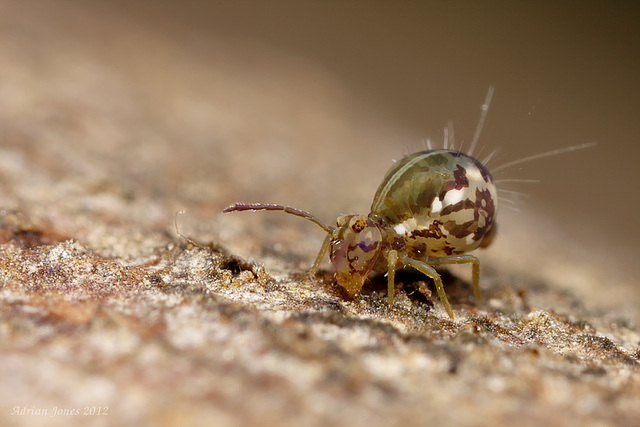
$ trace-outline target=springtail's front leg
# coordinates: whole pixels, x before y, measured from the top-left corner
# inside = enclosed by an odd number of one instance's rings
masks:
[[[330,245],[332,235],[328,234],[325,239],[317,256],[311,268],[308,273],[310,276],[314,276],[317,272],[322,261]]]
[[[398,254],[396,250],[390,250],[387,256],[388,268],[387,274],[388,292],[388,303],[391,308],[394,299],[395,289],[395,272],[398,259]]]

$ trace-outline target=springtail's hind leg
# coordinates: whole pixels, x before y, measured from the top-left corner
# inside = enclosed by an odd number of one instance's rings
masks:
[[[472,285],[475,297],[477,301],[481,301],[481,293],[479,285],[479,261],[477,257],[473,255],[466,254],[464,255],[455,255],[439,258],[431,259],[427,261],[431,265],[462,264],[472,264]]]
[[[419,271],[425,275],[433,279],[436,287],[439,298],[447,313],[451,319],[454,319],[454,315],[444,289],[444,287],[441,279],[435,268],[423,262],[411,259],[407,257],[402,260],[404,264],[412,267]]]
[[[388,302],[389,306],[392,306],[394,298],[395,290],[395,284],[394,286],[395,278],[395,272],[398,259],[398,255],[396,250],[390,250],[387,257],[388,263],[387,279],[388,287]]]

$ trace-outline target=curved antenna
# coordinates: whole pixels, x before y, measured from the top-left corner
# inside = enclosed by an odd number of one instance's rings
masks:
[[[468,154],[471,157],[476,146],[481,132],[484,125],[489,108],[493,96],[494,90],[494,86],[490,86],[484,103],[481,108],[482,110],[481,116],[470,148]]]
[[[191,244],[198,247],[201,247],[202,245],[187,236],[182,234],[179,229],[178,222],[178,216],[187,212],[184,210],[178,210],[174,215],[174,227],[177,235],[182,238],[184,239]]]
[[[253,204],[236,203],[236,204],[227,207],[221,212],[226,213],[240,211],[259,211],[263,210],[280,211],[304,218],[318,225],[326,232],[330,234],[334,229],[325,225],[321,220],[309,213],[292,207],[274,204],[251,203]]]
[[[512,161],[499,166],[492,169],[492,173],[494,174],[499,171],[519,164],[534,160],[551,156],[555,155],[587,148],[597,145],[597,142],[590,142],[553,150],[525,157],[518,160]]]

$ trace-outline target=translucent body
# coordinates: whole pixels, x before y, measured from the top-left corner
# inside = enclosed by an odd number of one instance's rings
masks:
[[[409,266],[420,271],[434,280],[440,298],[449,316],[454,317],[441,280],[433,266],[445,264],[473,264],[473,291],[479,300],[479,263],[477,257],[465,253],[489,244],[494,234],[497,203],[497,193],[492,177],[482,164],[466,154],[452,150],[429,150],[410,155],[397,162],[387,173],[376,193],[368,217],[357,215],[342,216],[338,219],[337,228],[331,231],[317,258],[314,269],[318,266],[328,245],[334,274],[338,283],[354,296],[359,292],[371,270],[387,274],[389,304],[393,303],[395,273],[396,269]]]
[[[389,240],[402,238],[406,249],[414,258],[425,257],[442,257],[465,253],[487,244],[493,231],[497,205],[497,192],[490,174],[480,162],[460,152],[451,150],[429,150],[410,155],[397,162],[387,173],[376,193],[369,216],[386,231]]]

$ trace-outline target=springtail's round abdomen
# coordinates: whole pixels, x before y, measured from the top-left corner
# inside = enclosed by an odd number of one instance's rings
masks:
[[[497,192],[492,178],[485,166],[475,159],[463,153],[454,150],[438,149],[415,153],[400,160],[388,171],[376,193],[371,208],[370,218],[384,225],[385,230],[403,240],[406,248],[414,254],[424,257],[441,257],[465,253],[482,246],[487,246],[493,234],[497,207]]]

